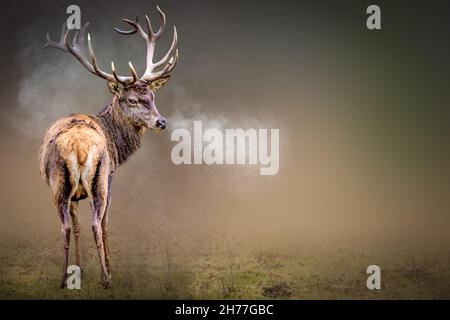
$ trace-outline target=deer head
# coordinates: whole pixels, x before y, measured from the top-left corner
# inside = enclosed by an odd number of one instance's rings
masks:
[[[124,76],[118,75],[113,62],[111,62],[111,73],[104,72],[98,65],[92,46],[90,33],[87,34],[89,58],[85,57],[85,34],[89,23],[85,24],[73,37],[71,45],[69,38],[70,30],[66,30],[66,23],[62,27],[60,42],[53,42],[48,33],[46,37],[47,41],[44,47],[53,47],[72,54],[85,68],[93,74],[106,80],[110,91],[114,94],[116,102],[115,106],[134,126],[145,127],[156,130],[161,130],[165,128],[167,123],[166,119],[159,114],[155,104],[155,91],[160,88],[169,80],[171,72],[175,67],[178,60],[177,39],[177,32],[174,26],[173,40],[169,49],[162,59],[154,63],[153,59],[156,41],[161,37],[166,25],[166,17],[162,10],[157,6],[162,22],[156,34],[153,30],[149,17],[145,15],[147,30],[146,33],[138,22],[138,17],[134,21],[127,19],[122,20],[131,26],[132,30],[113,29],[119,33],[125,35],[132,35],[137,33],[145,40],[147,49],[146,62],[146,70],[140,79],[131,62],[128,63],[130,70],[131,76]]]

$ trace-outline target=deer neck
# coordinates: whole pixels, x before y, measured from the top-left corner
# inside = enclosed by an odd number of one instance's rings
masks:
[[[121,111],[120,103],[118,98],[114,97],[112,101],[102,110],[97,115],[106,134],[108,142],[108,147],[111,161],[115,168],[121,164],[133,153],[140,147],[143,134],[145,129],[142,127],[138,127],[134,125],[127,119],[126,119]]]

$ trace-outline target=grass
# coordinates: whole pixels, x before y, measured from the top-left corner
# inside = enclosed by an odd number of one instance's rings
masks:
[[[303,243],[280,244],[275,241],[269,244],[251,241],[244,237],[213,233],[189,234],[178,231],[168,232],[150,232],[136,231],[132,233],[119,234],[116,227],[111,236],[113,270],[112,287],[106,290],[99,285],[100,273],[97,255],[90,232],[82,231],[82,259],[84,271],[81,290],[59,289],[58,285],[62,269],[62,240],[57,232],[46,235],[36,234],[3,236],[0,246],[0,299],[170,299],[371,299],[450,298],[450,255],[411,243],[390,245],[375,249],[365,249],[355,244],[314,245]],[[371,264],[378,264],[382,269],[382,290],[369,291],[366,287],[366,267]]]

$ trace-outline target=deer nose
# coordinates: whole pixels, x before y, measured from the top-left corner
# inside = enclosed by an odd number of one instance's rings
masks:
[[[163,118],[161,118],[157,120],[156,123],[156,127],[161,129],[165,129],[167,124],[167,120]]]

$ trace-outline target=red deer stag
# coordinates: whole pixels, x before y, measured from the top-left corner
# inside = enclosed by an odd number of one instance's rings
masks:
[[[131,30],[113,29],[122,35],[131,35],[137,33],[145,40],[147,48],[146,69],[142,77],[138,77],[133,65],[129,62],[131,76],[121,76],[117,74],[113,63],[111,63],[112,74],[107,73],[98,66],[92,47],[90,34],[87,35],[90,60],[84,55],[84,43],[87,24],[80,30],[75,33],[71,44],[69,40],[69,32],[64,23],[60,41],[54,42],[47,33],[47,42],[44,47],[52,47],[70,53],[90,72],[106,80],[110,91],[114,96],[109,104],[95,115],[70,115],[56,121],[47,131],[40,149],[40,173],[53,192],[54,200],[61,222],[64,245],[64,266],[61,287],[66,286],[70,236],[73,229],[75,246],[75,264],[80,266],[80,246],[79,242],[80,226],[78,219],[78,201],[86,198],[90,199],[93,214],[92,227],[101,267],[101,283],[107,289],[111,283],[111,272],[108,236],[108,211],[111,199],[111,183],[115,170],[135,151],[140,147],[142,136],[147,128],[159,131],[166,128],[166,119],[160,115],[155,105],[155,90],[161,88],[168,79],[177,62],[178,57],[176,28],[174,27],[173,41],[169,50],[161,60],[154,64],[153,59],[156,41],[162,36],[166,23],[165,14],[157,6],[162,22],[159,30],[154,33],[149,18],[145,15],[148,34],[143,30],[136,17],[135,21],[124,19],[122,20],[132,26]]]

